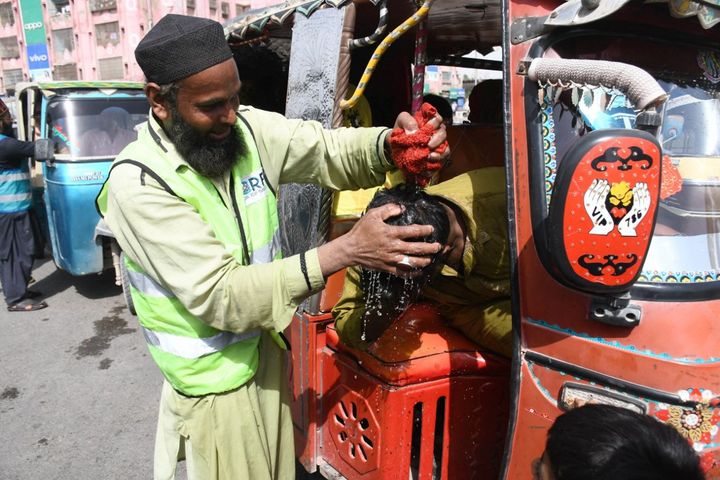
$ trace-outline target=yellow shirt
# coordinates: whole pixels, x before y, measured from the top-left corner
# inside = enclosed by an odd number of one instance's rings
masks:
[[[431,280],[422,293],[424,298],[443,305],[443,314],[456,327],[478,344],[509,357],[512,344],[509,297],[510,293],[507,207],[504,169],[499,167],[489,167],[471,171],[427,188],[427,193],[441,197],[456,206],[462,213],[467,235],[463,257],[463,272],[458,272],[445,264],[439,276]],[[360,285],[359,268],[348,268],[342,296],[333,309],[336,326],[344,343],[363,349],[369,346],[360,340],[362,320],[365,311],[363,293]]]

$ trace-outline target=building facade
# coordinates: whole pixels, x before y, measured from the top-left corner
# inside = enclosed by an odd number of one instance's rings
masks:
[[[134,50],[141,38],[161,18],[170,12],[214,19],[223,23],[239,15],[250,7],[250,0],[16,0],[5,1],[0,0],[0,93],[11,95],[17,82],[36,80],[143,80],[143,75],[134,58]]]

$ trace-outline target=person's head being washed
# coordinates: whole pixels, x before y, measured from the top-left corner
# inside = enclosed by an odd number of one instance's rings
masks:
[[[419,297],[423,287],[442,267],[446,249],[442,249],[433,258],[432,264],[420,270],[414,269],[411,264],[400,262],[407,273],[406,275],[394,275],[389,273],[365,269],[360,269],[360,282],[365,295],[365,309],[361,334],[361,339],[366,342],[371,342],[377,339],[390,325],[401,314]],[[450,228],[447,211],[438,198],[428,194],[416,185],[410,184],[402,184],[392,188],[379,190],[368,205],[368,209],[379,207],[390,203],[400,205],[403,209],[402,214],[388,219],[386,223],[399,226],[414,225],[432,225],[434,229],[430,235],[415,240],[430,243],[447,244]]]

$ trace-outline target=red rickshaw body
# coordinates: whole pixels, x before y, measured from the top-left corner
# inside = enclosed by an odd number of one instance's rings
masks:
[[[654,4],[615,2],[593,8],[574,1],[460,3],[452,0],[436,0],[428,17],[427,57],[439,65],[460,65],[462,53],[501,45],[504,88],[504,132],[512,288],[514,347],[510,360],[480,348],[443,323],[436,306],[423,302],[412,307],[365,353],[341,344],[330,312],[342,291],[343,271],[331,276],[323,293],[299,309],[289,332],[292,346],[292,388],[297,457],[306,470],[331,478],[366,479],[403,478],[440,479],[490,478],[531,479],[531,465],[542,453],[548,428],[562,411],[590,402],[618,405],[652,416],[677,428],[699,453],[710,478],[720,478],[720,409],[720,328],[716,320],[720,305],[720,194],[720,135],[716,134],[720,113],[720,48],[720,12],[714,3]],[[311,21],[320,3],[305,2],[266,12],[254,12],[227,25],[231,47],[239,49],[256,39],[290,37],[286,20],[301,11]],[[343,21],[345,39],[371,33],[378,18],[375,2],[340,2],[330,4],[345,9]],[[342,53],[331,93],[335,105],[327,126],[338,126],[337,114],[348,80],[357,81],[342,65],[343,54],[362,67],[370,52]],[[392,63],[406,66],[400,78],[410,80],[415,28],[396,44]],[[324,212],[330,226],[318,235],[320,242],[346,231],[353,221]],[[387,3],[392,28],[416,9],[411,2],[391,1]],[[376,88],[386,94],[398,85],[380,59]],[[470,159],[466,166],[453,166],[453,174],[488,165],[485,158]],[[410,88],[405,88],[392,100],[410,109]],[[369,86],[368,100],[382,97]],[[290,56],[307,55],[293,45]]]
[[[538,127],[519,120],[532,117],[527,110],[528,79],[511,71],[508,76],[511,116],[513,120],[510,134],[515,227],[511,232],[517,253],[516,315],[514,320],[520,332],[521,346],[516,367],[517,394],[505,478],[530,478],[530,464],[542,451],[547,429],[577,393],[584,400],[632,406],[676,426],[702,456],[709,478],[718,478],[718,412],[712,400],[717,396],[719,364],[716,314],[718,306],[716,277],[711,268],[697,271],[681,270],[658,272],[645,263],[639,279],[630,290],[631,302],[642,310],[642,320],[634,327],[608,325],[590,318],[592,295],[561,285],[541,258],[538,219],[528,207],[539,200],[527,186],[533,184],[533,148],[528,141],[528,129]],[[697,49],[707,48],[719,39],[716,31],[703,29],[691,21],[679,22],[659,10],[648,11],[647,5],[628,5],[608,20],[607,31],[600,25],[595,34],[596,52],[583,57],[614,61],[678,72],[691,76],[703,76],[704,70],[687,65],[691,59],[668,56],[658,41],[656,50],[620,49],[597,41],[608,32],[655,32],[658,39],[694,41]],[[534,6],[510,2],[508,15],[512,18],[549,15],[554,5],[541,12]],[[510,47],[509,66],[515,66],[531,58],[532,41]],[[709,236],[718,228],[711,212],[695,220],[706,222]],[[654,226],[656,242],[666,238],[661,226]],[[592,386],[588,394],[573,389],[577,384]],[[668,219],[667,209],[662,209],[656,220]],[[714,154],[705,160],[711,164],[719,159]],[[689,190],[693,182],[686,180],[682,188]],[[659,249],[654,256],[672,253]],[[662,171],[669,182],[671,172]],[[588,24],[586,35],[594,36]],[[689,419],[702,418],[697,424]],[[679,240],[675,248],[683,248]]]

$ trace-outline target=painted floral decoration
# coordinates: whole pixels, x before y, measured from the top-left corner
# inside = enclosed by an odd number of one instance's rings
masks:
[[[676,428],[692,445],[695,450],[700,452],[710,443],[717,434],[719,429],[717,425],[720,420],[720,409],[714,408],[709,404],[715,399],[713,394],[710,390],[692,389],[679,391],[678,393],[682,400],[699,402],[693,407],[683,407],[664,404],[660,404],[654,415],[660,420]]]
[[[707,452],[700,455],[701,467],[706,474],[707,478],[718,478],[720,475],[720,471],[718,471],[718,465],[712,452]]]

